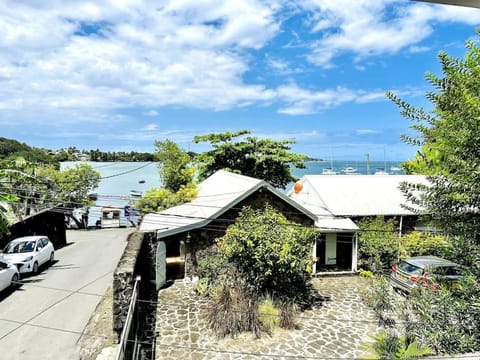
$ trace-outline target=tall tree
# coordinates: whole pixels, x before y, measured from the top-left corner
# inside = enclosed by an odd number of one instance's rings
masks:
[[[159,166],[159,172],[163,187],[176,193],[183,186],[185,186],[193,182],[195,171],[191,164],[191,159],[188,153],[182,149],[174,142],[168,139],[164,141],[155,141],[156,150],[155,155],[158,160]]]
[[[249,176],[265,180],[274,186],[280,188],[285,188],[288,183],[296,180],[291,173],[291,166],[298,168],[305,168],[306,155],[298,154],[291,151],[290,145],[297,143],[293,140],[282,140],[278,141],[267,139],[259,139],[252,136],[244,137],[250,133],[249,129],[235,132],[213,133],[194,137],[193,141],[196,143],[203,142],[210,142],[212,150],[199,154],[196,159],[199,164],[199,178],[203,180],[217,171],[223,169]],[[234,142],[233,140],[242,136],[241,140]]]
[[[162,189],[153,188],[149,190],[141,199],[136,202],[135,206],[141,213],[156,212],[193,200],[197,195],[197,189],[195,181],[194,183],[195,170],[192,164],[191,156],[174,142],[168,139],[164,141],[155,141],[156,150],[155,155],[158,160],[159,173],[162,184]]]
[[[9,201],[10,207],[20,221],[24,216],[29,215],[37,210],[55,206],[63,206],[71,208],[81,207],[88,204],[87,194],[98,186],[100,179],[100,174],[92,169],[90,165],[84,164],[77,165],[62,172],[58,170],[52,165],[43,165],[33,164],[20,159],[16,161],[6,161],[2,163],[0,173],[2,179],[1,188],[2,194],[16,195],[17,201]]]
[[[410,170],[415,173],[427,173],[431,185],[427,187],[411,186],[406,189],[410,200],[415,204],[421,205],[424,213],[442,230],[462,242],[462,246],[473,247],[480,246],[480,221],[478,214],[480,207],[480,50],[473,41],[467,41],[465,59],[456,59],[443,52],[438,55],[442,68],[443,76],[437,76],[430,72],[425,76],[435,90],[426,93],[426,97],[432,104],[434,110],[430,111],[412,106],[390,93],[386,95],[400,107],[402,115],[413,122],[412,129],[417,132],[417,137],[403,136],[403,141],[421,147],[416,159],[411,164]],[[419,194],[418,189],[424,190]]]

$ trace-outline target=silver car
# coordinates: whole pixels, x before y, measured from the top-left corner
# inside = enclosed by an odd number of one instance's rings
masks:
[[[54,248],[47,236],[27,236],[13,240],[7,244],[0,256],[0,260],[8,264],[13,264],[17,266],[19,273],[37,273],[40,266],[48,262],[53,262],[54,258]]]
[[[422,283],[430,283],[436,286],[439,284],[446,284],[449,286],[454,286],[463,277],[469,272],[466,268],[458,264],[448,260],[433,256],[419,256],[406,259],[393,267],[390,277],[391,284],[395,288],[408,292],[413,288]]]

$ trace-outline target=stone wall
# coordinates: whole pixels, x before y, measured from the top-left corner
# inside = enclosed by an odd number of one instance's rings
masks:
[[[113,278],[113,330],[116,331],[119,337],[122,331],[128,311],[130,301],[133,291],[134,282],[137,275],[136,270],[139,257],[144,240],[144,233],[135,232],[129,235],[128,243],[114,273]]]
[[[155,319],[157,300],[157,294],[155,284],[155,271],[156,237],[155,233],[147,233],[135,232],[129,235],[127,246],[122,256],[114,273],[113,280],[113,330],[116,332],[119,339],[126,319],[136,277],[140,276],[141,278],[134,319],[129,337],[138,339],[140,343],[138,350],[141,354],[141,359],[153,359],[153,344],[155,340]]]

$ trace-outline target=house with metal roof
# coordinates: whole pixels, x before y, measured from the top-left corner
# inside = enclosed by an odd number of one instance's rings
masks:
[[[334,224],[334,218],[340,225],[347,219],[355,223],[366,217],[382,216],[394,219],[400,235],[405,232],[419,227],[417,212],[412,209],[412,204],[408,204],[406,197],[400,187],[402,183],[421,184],[427,185],[428,183],[425,176],[417,175],[306,175],[298,182],[288,194],[290,198],[317,216],[317,224],[321,224],[321,219],[325,218],[329,223]],[[345,257],[345,252],[349,252],[352,241],[342,233],[344,226],[339,225],[339,229],[332,227],[332,232],[318,241],[315,247],[317,261],[317,269],[340,268],[346,267],[342,262]]]
[[[350,252],[345,262],[349,271],[356,271],[356,243],[353,243],[353,235],[358,228],[351,220],[331,216],[330,212],[316,209],[316,214],[282,192],[276,189],[265,181],[225,171],[218,171],[198,185],[198,196],[193,201],[173,207],[161,212],[146,214],[140,223],[139,230],[143,232],[155,232],[157,241],[157,278],[170,277],[175,272],[177,277],[190,276],[194,274],[198,258],[202,256],[202,252],[214,243],[214,239],[224,235],[227,227],[233,223],[244,206],[262,208],[267,202],[288,219],[307,226],[318,227],[319,231],[327,233],[338,232],[346,232],[350,234],[351,243]],[[169,271],[170,275],[163,272]]]

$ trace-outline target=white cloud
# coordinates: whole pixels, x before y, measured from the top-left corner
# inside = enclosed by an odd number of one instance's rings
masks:
[[[424,49],[420,46],[413,48],[433,32],[432,24],[439,22],[458,22],[477,26],[480,22],[480,12],[456,6],[439,6],[422,3],[414,3],[397,0],[385,0],[381,1],[361,0],[354,1],[346,0],[306,0],[301,2],[302,6],[313,13],[315,22],[312,24],[311,31],[318,34],[318,39],[313,43],[308,59],[314,64],[327,68],[334,67],[334,58],[340,54],[347,53],[357,55],[357,59],[368,56],[386,54],[393,54],[405,48],[411,47],[412,51]]]
[[[285,8],[293,4],[285,0],[250,0],[238,1],[216,0],[174,0],[157,3],[136,0],[83,2],[54,0],[39,2],[20,2],[11,0],[0,3],[0,124],[31,123],[43,122],[59,127],[63,124],[127,122],[131,120],[121,112],[131,108],[156,109],[163,107],[193,108],[219,111],[256,105],[268,105],[277,102],[281,113],[296,115],[314,113],[350,102],[361,103],[384,99],[383,91],[354,90],[347,87],[325,88],[304,88],[291,82],[281,86],[270,85],[262,80],[253,81],[246,76],[253,67],[252,54],[267,47],[272,40],[283,31],[282,24]],[[291,31],[297,42],[298,57],[282,58],[280,53],[266,58],[267,65],[279,75],[290,76],[306,72],[295,61],[308,55],[309,61],[324,67],[333,66],[334,58],[346,51],[360,57],[396,52],[408,46],[412,52],[426,50],[419,42],[430,34],[432,21],[453,21],[476,24],[480,21],[480,13],[457,7],[444,7],[393,0],[376,1],[366,0],[302,0],[296,9],[309,10],[311,35],[317,37],[311,48],[305,48],[301,34]],[[390,5],[396,5],[394,18],[385,14]],[[145,111],[144,116],[158,116],[155,110]],[[358,69],[366,69],[362,64],[357,64]]]
[[[148,131],[156,131],[158,129],[158,125],[153,123],[149,123],[151,124],[147,124],[143,129],[143,130]]]
[[[150,110],[148,111],[143,113],[143,115],[150,117],[155,117],[159,115],[160,114],[156,111],[154,110]]]
[[[95,117],[99,111],[110,115],[119,109],[139,106],[144,107],[175,106],[222,110],[267,101],[274,97],[274,93],[263,85],[246,84],[242,77],[248,69],[248,58],[245,51],[260,48],[277,33],[279,25],[275,19],[275,3],[250,1],[239,2],[206,0],[198,1],[169,1],[162,5],[138,1],[100,1],[93,3],[54,1],[29,6],[12,0],[0,4],[0,28],[2,32],[0,48],[9,49],[0,53],[0,108],[2,123],[8,118],[24,114],[26,118],[32,119],[40,113],[48,113],[57,118],[61,109],[69,109],[72,113],[77,112],[86,120]]]
[[[318,91],[314,91],[298,87],[295,83],[286,86],[282,86],[277,89],[277,95],[286,105],[279,110],[280,113],[291,115],[306,115],[316,113],[324,109],[336,107],[346,103],[362,103],[386,100],[384,91],[367,92],[362,90],[356,90],[340,87]]]
[[[373,129],[357,129],[356,132],[357,135],[365,135],[376,134],[380,133],[380,131]]]

